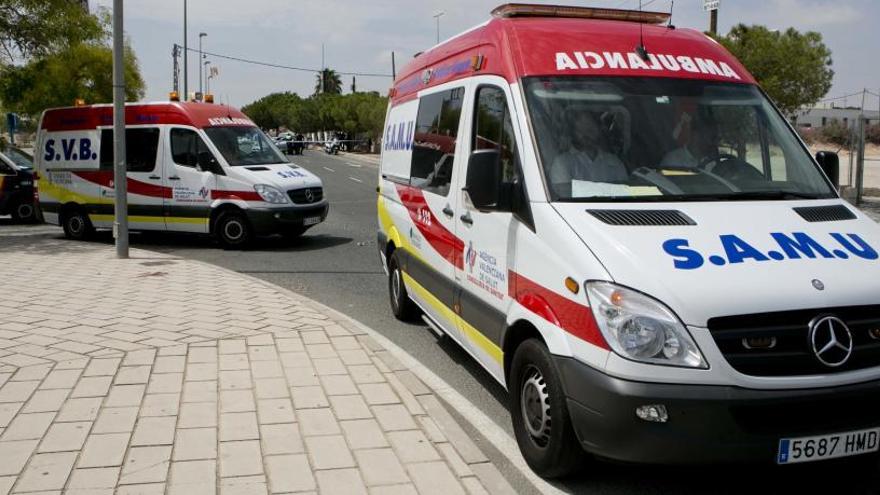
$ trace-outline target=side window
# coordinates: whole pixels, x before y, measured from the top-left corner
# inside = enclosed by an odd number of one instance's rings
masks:
[[[505,94],[500,88],[488,86],[479,88],[476,103],[474,132],[472,144],[472,151],[493,149],[499,152],[503,170],[503,182],[512,183],[519,181],[517,162],[517,147],[510,114]]]
[[[170,136],[170,143],[173,160],[177,165],[195,168],[199,162],[199,154],[209,152],[209,150],[203,140],[195,131],[188,129],[172,129]]]
[[[444,196],[448,195],[453,170],[454,158],[464,93],[464,88],[457,88],[425,96],[420,100],[414,137],[411,168],[411,185]]]
[[[126,160],[128,172],[151,172],[155,170],[159,136],[159,128],[139,128],[137,129],[126,129]],[[100,157],[100,168],[112,170],[114,165],[114,158],[113,129],[104,129],[101,134]]]

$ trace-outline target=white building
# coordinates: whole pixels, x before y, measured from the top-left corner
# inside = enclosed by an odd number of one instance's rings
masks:
[[[801,127],[815,128],[822,127],[834,120],[838,121],[847,127],[853,127],[857,124],[858,119],[862,112],[859,108],[847,107],[849,108],[806,108],[798,111],[794,116],[790,117],[790,121],[795,125]],[[865,116],[868,121],[868,125],[880,124],[880,111],[876,110],[865,110]]]

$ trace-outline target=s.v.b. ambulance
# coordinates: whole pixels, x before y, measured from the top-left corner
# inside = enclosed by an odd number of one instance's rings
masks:
[[[392,89],[384,136],[378,204],[379,250],[388,272],[392,311],[403,319],[419,308],[428,324],[456,341],[508,390],[514,431],[524,457],[536,472],[552,478],[579,468],[583,451],[614,460],[656,463],[761,462],[787,464],[872,453],[878,450],[880,383],[880,227],[837,195],[837,155],[821,152],[815,159],[744,67],[720,45],[700,32],[668,26],[668,15],[617,10],[505,4],[494,11],[492,20],[420,54],[401,71]]]
[[[126,147],[129,225],[132,230],[161,230],[212,234],[226,247],[244,247],[254,236],[275,234],[298,236],[325,219],[329,209],[320,178],[290,162],[248,117],[230,106],[188,102],[126,104]],[[112,228],[114,214],[112,105],[94,105],[47,110],[41,118],[35,151],[36,166],[40,172],[40,205],[47,222],[61,225],[69,238],[85,238],[96,228]]]

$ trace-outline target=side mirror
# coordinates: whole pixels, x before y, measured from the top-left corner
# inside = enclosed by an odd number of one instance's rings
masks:
[[[216,159],[210,151],[203,151],[198,153],[198,167],[203,171],[211,172],[218,175],[225,175],[222,169]]]
[[[502,191],[502,167],[500,151],[493,149],[475,150],[469,158],[465,189],[476,209],[497,211],[505,209]]]
[[[821,151],[816,154],[816,160],[826,175],[832,182],[835,188],[839,188],[839,158],[837,153],[828,151]]]

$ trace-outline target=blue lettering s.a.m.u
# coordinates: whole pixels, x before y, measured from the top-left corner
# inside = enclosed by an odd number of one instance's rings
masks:
[[[664,242],[662,246],[665,252],[674,258],[674,265],[676,269],[685,270],[691,270],[699,268],[704,265],[704,257],[698,252],[689,248],[689,241],[682,239],[671,239]]]
[[[743,262],[747,259],[753,259],[757,261],[769,261],[768,257],[746,242],[735,235],[721,235],[720,239],[729,263],[734,264]]]
[[[794,232],[791,237],[782,233],[771,233],[771,235],[789,259],[800,259],[802,254],[808,258],[814,259],[817,253],[825,258],[834,258],[834,255],[815,240],[805,233],[801,232]]]
[[[834,233],[829,234],[852,254],[861,258],[869,260],[877,260],[880,256],[876,250],[869,245],[857,234],[845,234],[851,239],[847,239],[844,234]],[[858,245],[854,247],[853,242]]]

